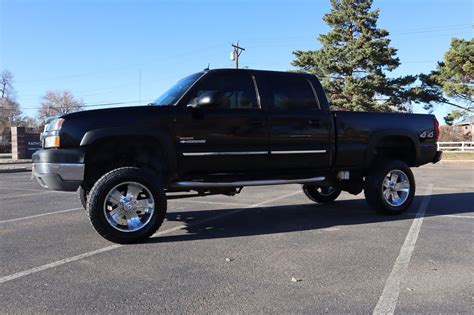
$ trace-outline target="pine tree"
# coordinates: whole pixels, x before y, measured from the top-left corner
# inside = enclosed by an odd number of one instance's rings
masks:
[[[457,120],[465,119],[473,115],[474,111],[474,39],[468,40],[453,38],[450,47],[444,55],[442,62],[438,62],[437,68],[429,74],[423,74],[419,76],[422,83],[421,91],[425,92],[431,90],[437,97],[430,99],[426,102],[425,109],[429,110],[433,108],[433,103],[446,104],[450,105],[456,108],[444,118],[445,122],[450,126]]]
[[[320,49],[313,51],[293,51],[296,58],[291,64],[301,70],[313,73],[319,77],[328,95],[330,103],[333,107],[356,111],[384,111],[409,110],[409,105],[414,97],[410,85],[416,81],[417,76],[407,76],[393,79],[387,77],[386,73],[395,69],[401,64],[396,55],[396,49],[390,46],[389,32],[383,29],[377,28],[377,22],[379,15],[379,9],[371,10],[373,0],[331,0],[332,8],[330,12],[324,15],[323,19],[332,29],[329,33],[320,35],[318,38],[322,45]]]

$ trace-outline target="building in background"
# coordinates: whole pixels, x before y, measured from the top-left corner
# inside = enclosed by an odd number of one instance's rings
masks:
[[[473,127],[474,123],[474,116],[470,116],[469,118],[453,125],[453,126],[460,135],[465,139],[469,141],[474,141]]]

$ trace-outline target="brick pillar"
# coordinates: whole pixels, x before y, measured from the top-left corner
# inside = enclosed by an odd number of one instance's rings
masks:
[[[11,127],[11,132],[12,158],[13,160],[24,159],[25,157],[26,148],[25,137],[26,133],[24,127]]]
[[[12,147],[12,160],[25,159],[30,159],[35,151],[41,149],[40,133],[27,133],[25,127],[11,127]]]

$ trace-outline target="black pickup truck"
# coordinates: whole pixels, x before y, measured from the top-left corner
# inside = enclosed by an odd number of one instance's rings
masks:
[[[433,115],[391,113],[331,112],[326,96],[318,79],[311,74],[251,70],[217,69],[196,73],[184,78],[148,106],[94,110],[74,113],[58,117],[47,124],[42,135],[43,149],[33,154],[33,173],[41,186],[56,190],[77,191],[95,229],[106,239],[120,243],[141,242],[155,233],[164,220],[167,206],[166,195],[215,194],[236,195],[246,186],[290,184],[302,184],[303,191],[313,202],[324,203],[334,201],[342,190],[356,195],[364,190],[367,202],[376,211],[387,214],[398,214],[407,209],[413,200],[415,192],[415,180],[410,168],[439,161],[441,157],[436,145],[439,131],[438,123]]]

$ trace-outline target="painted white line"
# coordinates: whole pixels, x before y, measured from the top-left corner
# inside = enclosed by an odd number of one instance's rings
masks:
[[[74,208],[70,209],[62,210],[59,211],[51,212],[35,215],[23,217],[12,219],[1,221],[0,220],[0,224],[8,223],[18,221],[30,219],[40,217],[51,215],[55,214],[68,212],[75,211],[82,209],[83,208]]]
[[[0,278],[0,284],[19,278],[36,273],[42,271],[56,267],[72,262],[80,260],[94,255],[112,250],[120,247],[123,245],[116,244],[93,251],[85,253],[54,262],[20,272],[7,276]]]
[[[42,189],[32,189],[17,187],[9,187],[9,189],[2,189],[1,188],[0,193],[7,192],[11,190],[15,190],[30,191],[44,192],[46,190]]]
[[[117,244],[109,246],[85,253],[60,260],[47,264],[26,270],[6,276],[0,278],[0,284],[7,282],[26,276],[73,262],[99,254],[123,247],[125,245]],[[297,191],[269,200],[248,206],[245,208],[237,209],[233,211],[227,212],[208,218],[185,225],[185,224],[156,233],[152,236],[161,236],[169,233],[205,223],[243,211],[276,201],[301,193],[301,191]]]
[[[40,195],[44,194],[57,193],[66,193],[70,194],[75,192],[60,191],[56,191],[48,190],[46,191],[44,191],[35,193],[25,194],[6,196],[0,196],[0,200],[2,200],[12,198],[19,198],[29,196]],[[14,189],[13,187],[12,189]]]
[[[5,196],[0,197],[0,200],[2,200],[10,198],[17,198],[27,196],[31,196],[45,194],[51,193],[54,191],[45,191],[43,192],[42,192],[26,194],[17,195]]]
[[[441,215],[439,216],[446,217],[455,218],[459,218],[474,219],[474,216],[458,215]]]
[[[400,284],[405,278],[410,261],[421,227],[431,196],[433,185],[429,185],[427,189],[425,197],[423,199],[400,251],[399,255],[388,278],[385,283],[383,291],[375,308],[374,309],[373,314],[394,314],[398,299],[400,290]]]

